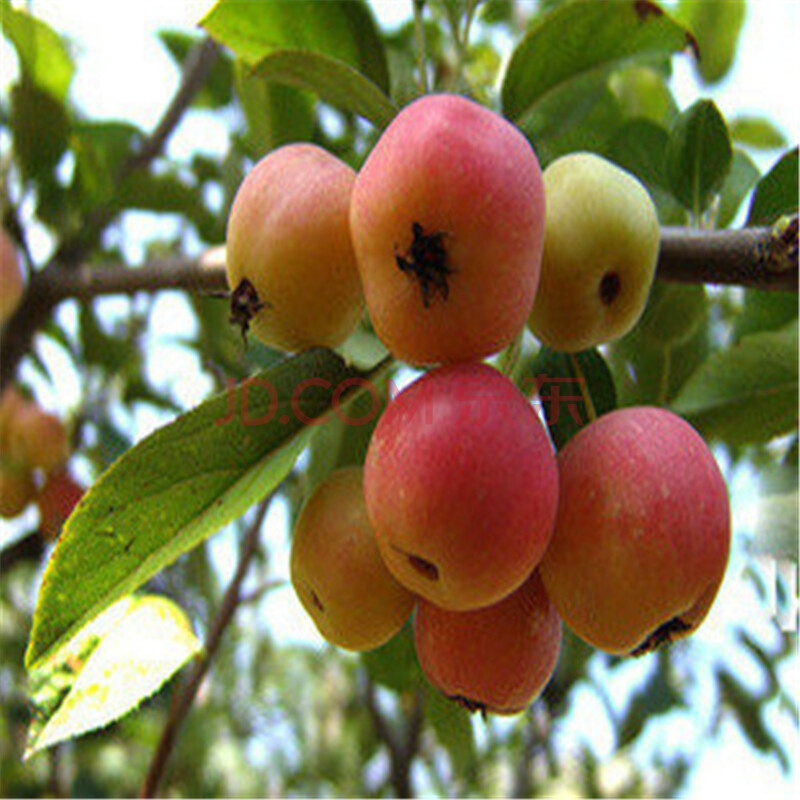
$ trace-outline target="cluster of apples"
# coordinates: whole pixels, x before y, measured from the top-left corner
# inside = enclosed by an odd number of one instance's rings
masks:
[[[52,539],[58,536],[64,523],[86,490],[66,468],[70,450],[68,433],[62,420],[56,415],[46,411],[11,386],[0,395],[0,518],[17,518],[34,500],[39,510],[39,530],[45,538]],[[25,290],[25,280],[18,252],[7,232],[0,227],[0,329],[6,324],[20,306]]]
[[[310,144],[288,145],[265,156],[248,175],[235,198],[228,224],[227,258],[232,320],[273,346],[291,350],[342,343],[358,323],[365,303],[374,331],[394,356],[410,364],[432,368],[391,400],[373,432],[364,465],[336,471],[313,491],[296,520],[290,574],[299,599],[328,641],[351,650],[368,650],[389,641],[413,614],[418,660],[432,684],[470,708],[516,714],[539,694],[556,666],[564,621],[584,640],[612,654],[641,653],[694,630],[708,611],[723,578],[729,550],[729,507],[725,483],[706,443],[685,421],[663,408],[622,408],[588,423],[558,454],[530,400],[503,374],[483,360],[510,344],[527,323],[537,338],[556,350],[574,352],[613,340],[631,329],[642,313],[654,275],[660,235],[655,209],[644,187],[632,176],[595,154],[577,153],[557,159],[542,173],[532,146],[512,124],[467,98],[436,94],[417,100],[401,111],[381,136],[358,173],[328,153]]]
[[[11,385],[0,396],[0,517],[13,518],[21,514],[34,501],[39,509],[39,531],[48,539],[55,538],[74,507],[83,494],[84,489],[71,474],[67,466],[70,453],[69,437],[63,421],[56,415],[45,410]]]

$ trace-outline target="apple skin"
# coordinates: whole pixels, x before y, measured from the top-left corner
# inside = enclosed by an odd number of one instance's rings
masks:
[[[58,469],[48,476],[38,493],[36,500],[40,516],[39,528],[43,536],[49,540],[55,539],[59,535],[64,524],[85,493],[85,489],[73,476],[67,469]]]
[[[506,120],[474,102],[455,95],[439,94],[424,96],[405,107],[387,127],[358,174],[353,193],[350,224],[369,315],[378,336],[394,356],[413,364],[435,364],[474,360],[501,350],[522,330],[533,303],[539,276],[544,224],[544,195],[541,171],[535,153],[521,132]],[[446,277],[447,291],[432,291],[427,307],[419,279],[398,267],[397,257],[409,256],[415,222],[428,235],[440,234],[450,272]]]
[[[547,432],[529,401],[507,377],[488,365],[476,362],[437,368],[401,391],[381,416],[369,444],[364,467],[365,502],[384,560],[395,577],[412,591],[435,604],[451,610],[467,610],[494,604],[519,587],[539,563],[552,534],[557,506],[558,478],[555,458]]]
[[[726,484],[710,449],[696,431],[678,415],[657,407],[631,407],[616,410],[594,420],[573,437],[559,453],[560,497],[555,532],[539,569],[546,589],[564,622],[583,640],[613,655],[640,654],[693,631],[706,615],[723,579],[729,555],[730,513]]]
[[[10,435],[9,451],[13,457],[31,469],[39,469],[49,473],[63,466],[70,456],[70,446],[68,434],[65,425],[57,415],[44,410],[32,402],[27,402],[17,412]]]
[[[469,709],[503,715],[520,713],[541,693],[555,670],[561,643],[562,624],[542,585],[538,572],[534,572],[522,586],[497,604],[477,610],[462,612],[447,611],[423,600],[419,602],[415,617],[415,644],[419,663],[429,681],[446,695]]]
[[[36,495],[36,487],[33,475],[30,470],[18,470],[0,466],[0,517],[12,519],[22,513]]]
[[[544,170],[544,183],[547,200],[546,220],[540,284],[529,322],[530,329],[540,341],[556,351],[578,352],[621,337],[633,327],[643,312],[654,276],[659,250],[659,225],[656,209],[646,189],[635,177],[601,157],[590,153],[574,153],[555,160]]]
[[[0,398],[0,454],[4,463],[17,468],[25,466],[20,461],[19,455],[16,451],[16,446],[12,441],[16,438],[13,434],[17,420],[21,412],[30,403],[15,386],[9,386],[2,391]]]
[[[227,229],[226,264],[230,289],[234,294],[244,278],[255,287],[258,302],[268,304],[258,310],[251,322],[253,333],[268,346],[293,352],[313,346],[337,347],[353,332],[363,312],[363,298],[350,235],[348,217],[355,172],[347,165],[321,148],[310,144],[289,144],[272,151],[258,162],[239,187],[230,212]]]
[[[363,469],[354,467],[334,471],[312,493],[302,508],[295,527],[290,560],[291,580],[298,598],[324,638],[331,643],[348,650],[365,651],[382,645],[396,634],[411,615],[416,598],[393,578],[383,563],[363,504]]]
[[[17,309],[24,293],[25,281],[18,255],[13,243],[6,231],[0,227],[0,326],[4,325]]]

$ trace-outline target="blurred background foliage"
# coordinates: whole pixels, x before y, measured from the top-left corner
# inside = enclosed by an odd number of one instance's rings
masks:
[[[797,295],[789,293],[657,283],[641,325],[619,342],[582,357],[582,367],[601,408],[644,402],[671,406],[685,414],[711,442],[729,480],[736,517],[734,552],[720,607],[697,636],[642,660],[623,660],[595,652],[567,633],[557,673],[539,701],[520,717],[482,720],[443,699],[421,678],[408,629],[383,648],[360,657],[286,636],[273,613],[299,613],[284,600],[289,528],[309,488],[335,466],[362,461],[370,429],[331,422],[319,430],[274,499],[240,606],[182,731],[160,791],[169,796],[672,796],[686,791],[707,754],[739,741],[790,780],[797,775],[797,689],[796,610],[797,519]],[[242,177],[267,151],[292,140],[314,141],[358,168],[376,139],[383,120],[426,88],[467,93],[513,118],[533,143],[543,165],[567,151],[593,150],[631,170],[650,188],[663,224],[714,227],[768,224],[797,211],[797,149],[767,117],[725,118],[709,98],[731,70],[748,7],[745,2],[674,2],[650,39],[631,37],[619,9],[660,17],[656,4],[447,0],[410,3],[407,21],[382,30],[369,3],[218,3],[201,30],[163,30],[158,36],[179,69],[192,62],[207,33],[222,45],[185,118],[223,120],[228,138],[223,156],[159,154],[140,169],[134,162],[149,134],[131,123],[87,117],[70,94],[79,59],[71,42],[23,8],[2,0],[3,33],[19,59],[17,77],[0,101],[0,170],[3,220],[34,271],[52,259],[101,267],[165,257],[193,257],[224,242],[227,211]],[[88,484],[137,441],[140,429],[167,421],[213,391],[282,357],[251,340],[245,349],[222,300],[204,295],[173,293],[168,312],[190,321],[182,333],[163,333],[164,310],[156,296],[65,302],[42,329],[22,362],[21,382],[69,418],[75,445],[74,469]],[[48,545],[4,568],[0,583],[0,791],[5,796],[134,796],[139,790],[183,674],[129,715],[106,728],[22,760],[31,711],[22,661]],[[220,603],[246,520],[225,529],[148,582],[147,590],[173,599],[185,612],[202,642]],[[540,372],[569,374],[569,363],[524,337],[513,354],[513,375],[522,385]],[[684,109],[673,94],[674,59],[691,59],[705,95]],[[344,350],[356,364],[373,365],[384,353],[366,321]],[[5,551],[38,529],[34,512],[3,526]],[[140,236],[134,251],[127,238],[138,212],[172,223]],[[316,58],[293,73],[281,59],[289,49],[310,50]],[[79,386],[76,402],[59,408],[59,384]],[[388,376],[402,384],[412,373],[398,364]],[[427,58],[424,82],[418,69],[421,43]],[[699,147],[705,173],[692,173]],[[564,420],[554,436],[569,437]]]

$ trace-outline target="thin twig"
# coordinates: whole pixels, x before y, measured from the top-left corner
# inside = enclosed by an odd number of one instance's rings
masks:
[[[178,88],[154,129],[144,139],[139,147],[124,160],[115,176],[115,185],[121,185],[134,173],[147,170],[158,155],[162,153],[167,143],[197,94],[204,85],[217,58],[219,47],[211,38],[204,38],[187,56]],[[112,203],[95,208],[84,221],[78,234],[62,243],[54,260],[66,266],[78,264],[93,249],[102,232],[122,210]]]
[[[245,534],[236,571],[224,595],[219,609],[209,631],[202,656],[197,660],[187,681],[173,697],[168,717],[152,759],[148,773],[140,790],[139,797],[148,798],[155,796],[176,743],[181,728],[193,704],[202,681],[209,669],[226,630],[241,602],[241,588],[257,548],[261,528],[271,500],[271,495],[259,505],[254,519]]]
[[[38,562],[41,558],[45,551],[45,540],[43,534],[36,529],[10,544],[0,549],[0,578],[9,571],[19,562],[25,561]]]
[[[183,70],[182,79],[178,89],[156,127],[146,139],[138,151],[128,158],[121,170],[126,175],[147,167],[163,150],[168,140],[208,77],[218,55],[219,47],[213,39],[205,38],[188,54]]]
[[[413,706],[407,718],[403,737],[399,729],[393,730],[379,707],[374,682],[367,676],[365,690],[365,697],[367,709],[378,737],[386,746],[390,756],[390,778],[394,792],[397,797],[409,798],[414,796],[411,780],[411,769],[412,763],[418,752],[424,719],[424,696],[421,690],[415,694]]]
[[[418,81],[420,94],[423,95],[428,93],[427,57],[427,52],[423,13],[424,13],[425,0],[413,0],[415,43],[417,54]]]
[[[73,267],[85,260],[104,230],[121,209],[109,206],[98,209],[85,220],[77,237],[62,242],[56,255],[44,268],[29,274],[28,289],[17,311],[4,328],[0,342],[0,389],[13,379],[20,361],[30,348],[36,332],[43,327],[64,295],[53,291],[65,268]],[[196,50],[187,58],[179,87],[154,130],[143,142],[141,148],[124,162],[117,177],[117,183],[127,178],[134,171],[147,168],[155,157],[160,153],[207,77],[216,58],[218,46],[210,40],[205,40],[197,46]]]

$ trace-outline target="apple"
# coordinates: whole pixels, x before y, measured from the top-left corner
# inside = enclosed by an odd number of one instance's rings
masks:
[[[646,189],[634,176],[598,155],[587,153],[574,153],[555,160],[543,171],[547,205],[540,285],[529,321],[530,330],[545,344],[556,351],[578,352],[619,338],[633,327],[643,312],[654,277],[659,249],[659,225],[656,209]]]
[[[555,532],[539,569],[546,589],[563,621],[583,640],[612,654],[639,654],[694,631],[705,617],[722,582],[728,560],[730,536],[730,513],[726,484],[710,449],[699,435],[682,417],[658,407],[627,407],[600,416],[578,432],[559,453],[560,496]]]
[[[415,617],[415,646],[420,666],[429,681],[446,695],[472,711],[476,710],[504,715],[516,714],[524,710],[541,693],[555,670],[561,643],[562,623],[543,588],[539,573],[535,572],[520,588],[495,605],[471,611],[461,612],[444,610],[424,600],[420,600]]]
[[[288,144],[267,154],[249,173],[237,191],[227,224],[226,264],[231,296],[231,320],[241,325],[244,334],[251,326],[255,336],[271,347],[295,352],[312,346],[338,347],[350,334],[361,319],[363,300],[349,229],[349,207],[356,172],[340,160],[315,144]]]
[[[363,651],[378,647],[394,636],[410,616],[415,602],[414,596],[394,579],[384,564],[366,513],[363,496],[363,474],[361,468],[353,467],[333,471],[311,494],[301,510],[294,531],[290,562],[291,579],[298,598],[323,637],[330,642],[345,649]]]
[[[474,360],[495,353],[510,343],[523,328],[531,309],[539,278],[544,222],[544,191],[539,163],[531,146],[519,130],[502,117],[472,101],[456,95],[434,94],[418,99],[401,110],[382,135],[359,172],[353,191],[350,225],[369,316],[379,338],[394,356],[412,364],[435,364]]]
[[[543,555],[552,534],[557,506],[558,480],[555,457],[546,430],[529,401],[506,376],[490,366],[478,362],[436,368],[399,393],[380,418],[370,441],[364,467],[365,504],[385,562],[398,581],[427,600],[449,610],[468,610],[496,603],[519,587],[527,579]]]

